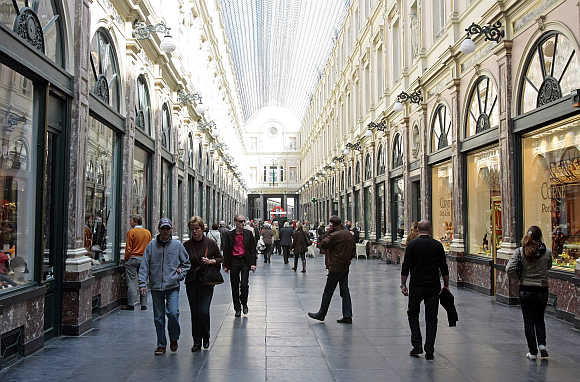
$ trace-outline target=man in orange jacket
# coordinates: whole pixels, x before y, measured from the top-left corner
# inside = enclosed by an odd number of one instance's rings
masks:
[[[134,215],[130,217],[130,224],[131,228],[127,233],[125,256],[125,267],[127,287],[128,309],[133,310],[137,302],[137,296],[140,300],[141,310],[147,310],[147,295],[142,295],[138,293],[137,286],[137,277],[145,249],[151,241],[152,237],[150,231],[146,229],[142,226],[142,217],[138,215]]]

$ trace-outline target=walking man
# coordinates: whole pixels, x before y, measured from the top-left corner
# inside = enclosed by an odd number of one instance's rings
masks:
[[[326,315],[334,292],[338,283],[340,286],[340,295],[342,299],[342,309],[343,317],[336,322],[350,324],[352,323],[352,307],[350,294],[348,286],[348,277],[351,260],[355,253],[355,244],[352,236],[341,223],[341,218],[333,215],[330,219],[330,229],[321,241],[321,248],[327,251],[327,260],[329,272],[323,294],[320,308],[317,313],[308,313],[309,317],[322,321],[324,321]]]
[[[244,216],[239,215],[235,217],[235,229],[226,234],[224,242],[224,272],[230,272],[230,280],[235,313],[235,317],[240,317],[242,309],[244,314],[248,315],[248,308],[247,304],[248,300],[249,282],[249,270],[256,271],[256,244],[254,236],[252,232],[243,228],[246,221]]]
[[[149,230],[145,229],[142,225],[142,217],[138,215],[134,215],[130,217],[130,223],[131,229],[127,232],[126,247],[124,260],[125,260],[124,266],[126,275],[128,302],[128,310],[134,310],[139,295],[141,310],[147,310],[147,294],[143,295],[138,292],[137,286],[137,282],[139,270],[146,247],[151,241],[151,234]]]
[[[425,359],[434,360],[434,346],[436,337],[439,296],[441,290],[440,279],[440,273],[443,278],[444,288],[449,289],[449,273],[444,250],[440,242],[432,238],[431,222],[423,220],[418,223],[418,237],[410,242],[406,248],[404,261],[402,266],[400,287],[403,295],[409,296],[408,309],[407,313],[410,327],[412,348],[409,355],[417,356],[423,353],[422,338],[419,324],[420,304],[424,300],[425,308],[426,332],[426,339],[424,347],[426,354]],[[409,290],[407,289],[406,282],[410,271],[411,277]]]
[[[153,301],[154,319],[157,336],[157,347],[154,355],[161,355],[165,354],[167,341],[165,333],[165,314],[167,317],[171,352],[177,351],[180,333],[179,318],[179,296],[180,282],[184,280],[190,265],[188,253],[180,242],[172,239],[172,222],[167,218],[161,218],[158,227],[160,232],[156,239],[150,242],[146,249],[139,273],[139,285],[141,296],[146,295],[148,284],[151,291]]]

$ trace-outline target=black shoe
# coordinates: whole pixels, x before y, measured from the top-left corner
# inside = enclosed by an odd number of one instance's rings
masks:
[[[425,359],[430,361],[434,360],[434,354],[432,353],[426,353]]]
[[[124,305],[120,308],[121,310],[134,311],[135,309],[135,307],[131,305]]]
[[[201,349],[201,345],[199,344],[194,344],[192,348],[191,349],[192,352],[199,352]]]
[[[423,350],[420,348],[414,348],[410,351],[409,355],[412,356],[417,356],[423,353]]]
[[[244,306],[243,307],[243,312],[246,316],[247,315],[249,310],[248,311],[248,306],[246,305]]]
[[[319,313],[314,313],[308,312],[307,314],[310,318],[315,319],[320,321],[324,321],[324,317]]]
[[[297,269],[296,268],[292,268],[292,269],[295,273]]]
[[[235,311],[235,317],[241,317],[241,311]]]
[[[208,349],[210,344],[209,342],[209,338],[204,338],[203,341],[203,347],[204,349]]]
[[[146,310],[149,308],[145,305],[141,305],[141,310]]]
[[[352,318],[350,317],[344,317],[336,321],[339,323],[348,324],[352,324]]]

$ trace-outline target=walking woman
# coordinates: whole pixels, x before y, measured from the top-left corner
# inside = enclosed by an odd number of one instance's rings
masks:
[[[298,258],[300,255],[302,262],[302,273],[306,272],[305,265],[306,261],[305,258],[305,254],[311,242],[309,238],[307,233],[304,231],[303,226],[299,221],[296,227],[296,229],[292,235],[292,242],[291,249],[294,254],[294,265],[293,269],[296,273],[298,262]]]
[[[191,320],[193,343],[192,352],[196,352],[201,350],[202,344],[204,349],[209,349],[210,327],[210,306],[213,294],[214,285],[205,285],[203,281],[203,274],[211,267],[220,267],[223,260],[222,256],[216,242],[203,234],[205,226],[202,218],[198,216],[194,216],[189,221],[188,225],[191,239],[185,242],[184,246],[189,255],[191,266],[191,270],[187,275],[185,283],[191,314]]]
[[[552,254],[542,241],[542,233],[539,227],[531,226],[523,238],[520,247],[515,250],[507,265],[508,275],[519,278],[520,284],[519,296],[524,322],[524,329],[529,351],[526,355],[527,359],[535,360],[539,351],[542,358],[548,357],[546,346],[546,332],[544,314],[548,298],[548,271],[552,265]]]

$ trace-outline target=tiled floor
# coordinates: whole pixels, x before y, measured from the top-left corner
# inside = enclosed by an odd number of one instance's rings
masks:
[[[155,337],[151,311],[116,311],[97,322],[95,329],[81,337],[62,337],[47,343],[43,349],[0,373],[1,382],[98,381],[112,382],[121,381],[233,381],[237,382],[274,381],[479,381],[576,381],[580,372],[580,334],[569,324],[547,317],[549,360],[531,362],[524,358],[526,351],[520,308],[494,304],[493,298],[465,290],[452,290],[456,296],[460,320],[456,328],[447,327],[445,312],[441,309],[434,362],[409,357],[409,331],[406,316],[406,298],[399,293],[399,266],[386,264],[377,260],[356,260],[351,267],[350,287],[354,308],[354,322],[352,326],[335,323],[341,312],[340,298],[336,290],[327,319],[324,323],[308,319],[305,312],[318,310],[325,279],[323,259],[308,259],[307,274],[295,273],[275,255],[270,265],[259,264],[256,273],[251,275],[249,316],[234,319],[230,295],[229,283],[216,287],[212,307],[212,342],[209,350],[191,354],[189,311],[184,289],[180,300],[182,335],[179,352],[159,357],[153,355]]]

